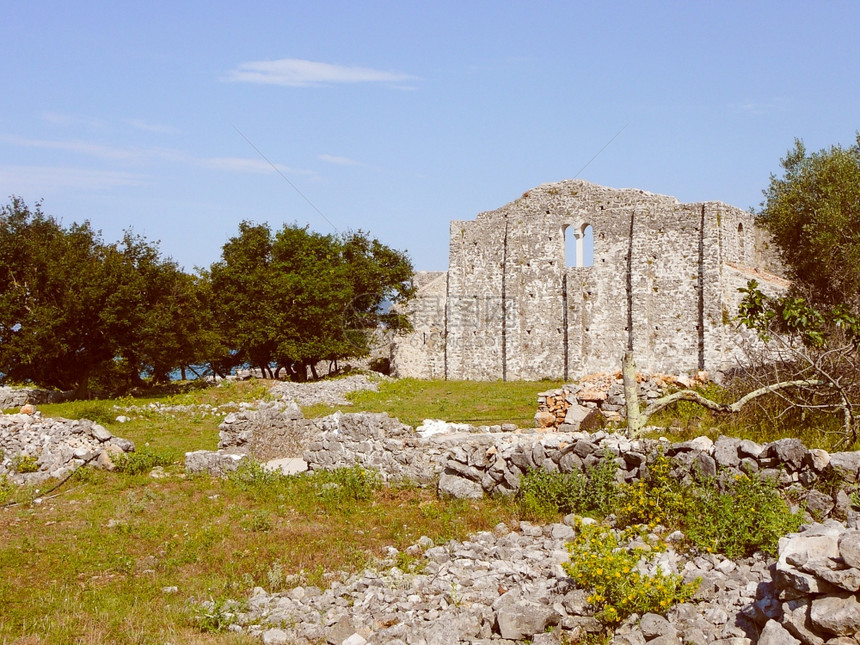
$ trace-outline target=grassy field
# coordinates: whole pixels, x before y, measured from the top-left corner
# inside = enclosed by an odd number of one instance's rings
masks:
[[[147,398],[74,402],[39,407],[43,415],[95,419],[117,435],[133,440],[144,458],[147,454],[167,463],[165,477],[152,478],[147,467],[141,475],[85,469],[51,495],[35,502],[41,491],[0,489],[0,643],[23,645],[66,643],[251,643],[248,638],[223,632],[207,632],[196,609],[201,601],[245,598],[255,585],[275,591],[297,583],[325,586],[336,576],[363,568],[390,545],[403,549],[424,534],[440,542],[518,519],[514,504],[492,499],[468,503],[438,500],[433,491],[371,487],[349,475],[333,489],[316,477],[271,478],[253,470],[235,478],[186,477],[181,463],[184,451],[217,447],[217,427],[223,417],[204,407],[168,414],[147,409],[148,404],[221,406],[221,413],[236,409],[235,403],[267,397],[267,382],[254,381]],[[511,422],[530,427],[538,392],[559,385],[552,382],[522,383],[428,382],[407,380],[381,383],[380,391],[354,393],[350,410],[385,411],[414,426],[429,417],[483,425]],[[797,433],[810,445],[828,445],[827,428],[765,411],[746,419],[718,419],[687,403],[654,419],[668,429],[660,433],[677,438],[730,431],[760,441]],[[305,410],[307,417],[327,414],[335,408],[313,406]],[[124,413],[133,420],[119,425],[114,417]],[[144,408],[128,413],[114,406]],[[786,431],[785,420],[796,425]]]
[[[387,412],[410,425],[417,426],[425,419],[440,419],[477,425],[492,425],[506,423],[514,423],[521,427],[531,427],[537,406],[537,392],[561,386],[561,382],[551,381],[525,382],[425,381],[410,379],[381,382],[379,392],[363,391],[350,394],[348,398],[353,404],[348,411]],[[318,405],[304,410],[308,416],[321,416],[336,411],[337,407]]]
[[[0,510],[0,643],[248,643],[256,641],[227,633],[204,633],[195,610],[201,600],[246,597],[255,585],[275,591],[289,582],[325,586],[333,575],[364,568],[389,545],[404,549],[424,534],[442,543],[514,518],[511,504],[490,500],[474,503],[437,500],[433,490],[377,488],[358,498],[340,499],[312,478],[266,478],[258,475],[224,480],[184,475],[181,462],[184,451],[216,448],[219,417],[198,412],[183,414],[129,413],[130,423],[117,424],[115,406],[150,404],[217,405],[262,397],[267,384],[251,382],[183,394],[135,400],[73,402],[39,407],[44,416],[95,418],[116,434],[133,440],[141,448],[172,460],[164,478],[99,471],[85,469],[50,497],[34,504],[38,491],[17,490],[11,493],[14,504]],[[411,398],[399,387],[377,396],[401,397],[419,417],[445,394],[439,385]],[[507,420],[528,414],[528,401],[539,388],[522,384],[506,391],[519,393],[520,403],[501,406],[499,414]],[[478,407],[483,415],[503,395],[487,393]],[[354,485],[337,487],[349,495]],[[432,416],[445,416],[439,408]]]

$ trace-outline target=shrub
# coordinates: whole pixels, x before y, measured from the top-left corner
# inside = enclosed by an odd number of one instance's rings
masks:
[[[786,503],[781,497],[774,481],[757,476],[738,475],[727,480],[721,491],[714,481],[706,481],[692,488],[691,500],[683,523],[687,538],[699,547],[707,551],[720,552],[731,558],[749,555],[760,550],[776,556],[779,537],[798,530],[803,520],[803,511],[792,513]]]
[[[11,467],[15,472],[23,474],[26,473],[33,473],[38,471],[39,467],[37,457],[21,453],[12,458],[11,463]]]
[[[671,461],[661,453],[649,467],[649,477],[636,483],[622,485],[618,517],[621,524],[647,523],[652,526],[659,524],[682,529],[689,540],[703,550],[722,553],[733,558],[750,554],[758,550],[774,554],[780,537],[799,528],[803,512],[792,513],[772,480],[754,476],[740,475],[684,484],[671,475]]]
[[[690,599],[698,586],[698,582],[684,584],[680,575],[663,572],[658,565],[655,575],[647,575],[641,572],[640,562],[652,560],[664,548],[663,544],[654,540],[649,540],[641,526],[630,527],[619,534],[606,526],[576,522],[577,536],[566,545],[570,555],[570,561],[563,564],[565,570],[580,588],[592,589],[592,593],[587,600],[595,609],[595,617],[604,623],[615,624],[633,613],[643,614],[649,612],[664,614],[675,604]],[[644,546],[630,548],[625,546],[629,540],[637,536]]]
[[[141,474],[151,470],[157,466],[169,466],[174,460],[172,455],[164,453],[158,453],[147,447],[131,453],[121,453],[111,458],[117,471],[125,474],[134,475]]]
[[[590,469],[584,474],[576,470],[569,473],[551,472],[540,470],[529,471],[523,478],[517,500],[518,510],[521,516],[535,520],[549,520],[560,514],[576,513],[583,514],[587,513],[608,514],[617,500],[617,486],[614,480],[616,466],[610,455],[605,455],[600,464]]]
[[[617,514],[620,523],[625,525],[636,524],[651,524],[678,525],[686,514],[687,500],[685,488],[677,479],[671,476],[671,461],[661,452],[649,466],[647,477],[631,484],[620,484],[620,501]]]

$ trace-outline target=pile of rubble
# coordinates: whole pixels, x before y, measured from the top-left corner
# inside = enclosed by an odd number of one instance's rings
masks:
[[[121,453],[134,451],[134,445],[131,441],[114,436],[102,426],[88,420],[70,420],[59,418],[44,418],[28,404],[22,414],[0,415],[0,478],[6,477],[15,484],[32,485],[39,484],[51,478],[61,479],[86,463],[109,469],[113,468],[111,457]]]
[[[226,617],[230,630],[258,636],[268,645],[320,642],[342,645],[388,645],[437,644],[510,645],[528,639],[535,645],[578,641],[603,630],[588,601],[589,590],[577,588],[561,565],[570,558],[564,544],[575,535],[575,517],[567,516],[564,524],[536,525],[523,521],[513,530],[502,523],[491,532],[480,532],[468,539],[437,546],[426,536],[400,554],[393,546],[377,566],[343,580],[332,579],[325,590],[290,579],[279,589],[256,588],[247,603],[233,603]],[[613,645],[731,645],[858,644],[853,637],[860,628],[860,605],[855,594],[843,588],[808,592],[805,574],[785,563],[808,554],[807,562],[827,556],[830,563],[813,565],[847,572],[842,581],[858,574],[853,565],[859,532],[833,521],[809,526],[781,540],[778,561],[762,553],[732,560],[720,555],[684,553],[672,547],[676,534],[665,536],[669,548],[646,567],[652,576],[656,570],[681,575],[685,582],[701,581],[692,601],[674,606],[663,616],[652,614],[630,616],[614,629]]]
[[[560,388],[538,393],[538,410],[535,416],[535,425],[540,428],[559,428],[563,430],[577,430],[583,424],[588,427],[588,418],[600,413],[607,422],[619,422],[625,418],[625,404],[623,382],[621,371],[613,374],[599,373],[585,376],[577,383],[564,385]],[[682,375],[652,374],[636,373],[640,403],[646,405],[656,399],[677,389],[689,389],[708,382],[708,372],[700,371],[693,378]],[[572,426],[567,429],[561,426]]]

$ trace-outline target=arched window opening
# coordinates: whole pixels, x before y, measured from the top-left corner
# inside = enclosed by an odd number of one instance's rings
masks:
[[[587,224],[580,228],[569,226],[564,227],[565,251],[565,265],[568,267],[585,267],[593,265],[594,257],[594,239],[593,228]]]
[[[581,255],[582,259],[582,266],[588,267],[593,266],[594,260],[594,236],[593,227],[590,225],[584,225],[582,236],[582,251]]]
[[[745,259],[745,241],[743,224],[739,222],[738,227],[738,240],[739,258],[742,263]]]

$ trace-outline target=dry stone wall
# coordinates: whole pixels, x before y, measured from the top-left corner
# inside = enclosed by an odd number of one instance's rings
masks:
[[[66,392],[46,390],[34,388],[15,388],[3,385],[0,389],[0,410],[12,408],[18,408],[27,404],[37,405],[39,404],[60,402],[69,398],[73,392]]]
[[[134,445],[131,441],[114,436],[102,426],[86,419],[70,420],[59,418],[43,418],[39,412],[32,414],[0,415],[0,478],[6,477],[15,484],[39,484],[51,478],[61,479],[86,463],[110,469],[113,465],[111,457],[121,453],[134,451]]]
[[[450,260],[448,273],[427,280],[412,308],[415,333],[396,340],[392,352],[396,376],[477,380],[571,378],[590,372],[616,370],[624,349],[634,349],[638,366],[649,371],[679,370],[689,372],[706,369],[716,373],[731,365],[737,351],[738,333],[728,323],[740,300],[736,289],[753,276],[770,291],[784,289],[787,283],[772,272],[780,269],[765,234],[756,227],[752,214],[719,202],[680,204],[676,199],[639,190],[606,188],[577,179],[539,186],[499,210],[479,214],[474,221],[452,221],[450,235]],[[565,249],[589,225],[594,233],[593,266],[567,266]]]
[[[363,413],[337,414],[317,419],[296,419],[290,410],[269,410],[257,416],[252,411],[222,424],[221,451],[233,454],[253,453],[253,447],[264,443],[254,430],[262,428],[267,441],[292,446],[288,451],[268,450],[264,459],[302,456],[309,470],[345,468],[357,465],[376,469],[385,481],[408,480],[426,485],[437,484],[440,494],[463,498],[478,498],[486,494],[512,495],[518,490],[523,475],[533,468],[553,472],[585,472],[609,459],[615,463],[617,481],[632,482],[646,476],[649,466],[660,453],[670,457],[673,477],[684,482],[699,477],[731,477],[742,474],[756,474],[774,480],[781,489],[806,502],[807,510],[817,517],[859,518],[848,495],[860,483],[860,452],[829,452],[819,449],[807,449],[799,439],[783,439],[766,445],[723,436],[715,442],[705,436],[683,443],[646,439],[631,440],[619,433],[560,432],[528,430],[510,431],[510,427],[442,426],[426,424],[416,430],[384,414]]]

